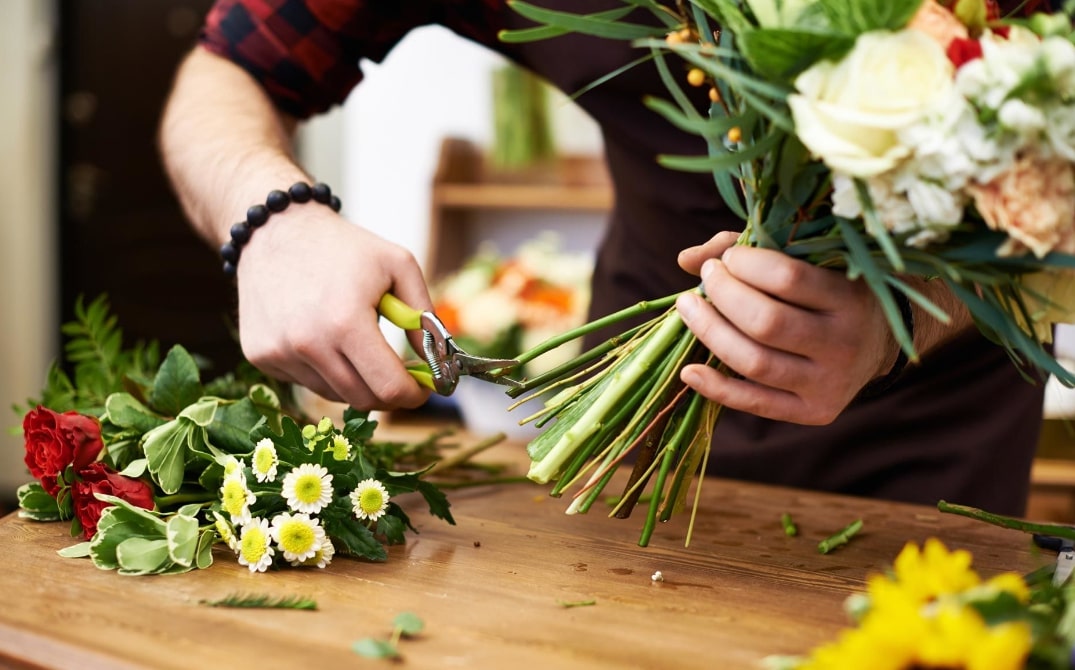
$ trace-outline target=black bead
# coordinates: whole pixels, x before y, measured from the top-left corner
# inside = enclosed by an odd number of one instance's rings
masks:
[[[244,222],[234,224],[231,228],[230,233],[234,244],[240,247],[251,239],[252,229]]]
[[[235,264],[226,260],[223,264],[223,272],[226,276],[230,277],[234,277],[236,273],[237,268]]]
[[[312,196],[311,188],[306,182],[297,182],[288,189],[288,193],[292,201],[301,204],[309,201]]]
[[[324,204],[329,204],[332,196],[330,187],[324,183],[318,182],[312,186],[311,190],[313,199],[318,202]]]
[[[251,227],[260,227],[266,223],[270,214],[269,209],[264,205],[259,204],[250,207],[247,211],[246,220],[247,224]]]
[[[224,260],[233,264],[237,263],[240,253],[239,247],[235,246],[232,242],[227,242],[221,246],[220,251],[221,256]]]
[[[342,206],[342,204],[338,196],[333,195],[330,200],[329,204],[332,210],[336,212],[339,212]]]
[[[267,196],[266,201],[266,205],[270,211],[275,213],[280,212],[287,208],[290,203],[290,197],[286,192],[279,190],[271,190]]]

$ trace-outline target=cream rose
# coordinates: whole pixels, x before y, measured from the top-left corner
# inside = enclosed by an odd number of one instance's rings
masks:
[[[840,62],[822,61],[804,71],[795,81],[797,92],[788,99],[799,139],[831,169],[855,177],[870,177],[891,169],[910,153],[910,148],[900,143],[899,132],[915,123],[937,102],[944,99],[952,87],[953,68],[944,51],[933,39],[915,29],[897,32],[878,31],[861,34],[851,51]]]

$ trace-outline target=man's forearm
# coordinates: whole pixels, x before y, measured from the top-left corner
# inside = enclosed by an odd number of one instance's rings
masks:
[[[181,66],[162,118],[160,140],[163,162],[182,206],[198,233],[215,247],[227,240],[230,225],[242,217],[247,207],[263,200],[271,189],[285,189],[296,181],[309,179],[292,158],[291,136],[295,123],[277,110],[259,85],[237,66],[199,47],[188,56]]]
[[[909,284],[924,295],[950,317],[949,324],[940,321],[912,301],[911,306],[914,319],[914,348],[920,357],[942,345],[973,325],[973,321],[965,305],[955,297],[943,282],[938,280],[911,279]]]

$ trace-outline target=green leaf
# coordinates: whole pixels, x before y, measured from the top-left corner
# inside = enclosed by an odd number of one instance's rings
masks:
[[[166,420],[159,416],[128,393],[121,392],[109,395],[105,402],[105,419],[122,428],[132,428],[140,434],[147,432],[163,424]]]
[[[147,469],[148,462],[144,457],[130,462],[120,473],[126,477],[137,478],[141,477]]]
[[[130,537],[117,544],[115,551],[120,573],[133,575],[157,573],[168,568],[172,563],[169,557],[168,542],[162,539],[150,539],[139,537]]]
[[[187,455],[187,446],[190,440],[190,433],[197,427],[182,419],[176,419],[154,429],[146,434],[143,447],[147,458],[148,468],[152,477],[165,494],[173,494],[182,486]]]
[[[326,533],[335,540],[339,540],[342,547],[338,545],[336,549],[340,549],[352,555],[374,561],[383,561],[387,558],[387,554],[383,546],[374,535],[372,531],[355,519],[351,513],[349,501],[341,500],[322,510],[321,517]]]
[[[393,624],[395,628],[399,630],[402,635],[411,636],[416,635],[424,629],[424,623],[422,619],[413,613],[409,612],[402,612],[393,619]]]
[[[921,4],[923,0],[819,0],[819,4],[833,27],[847,35],[854,37],[862,33],[875,30],[897,30],[906,26]]]
[[[851,49],[854,43],[851,37],[789,29],[750,30],[739,36],[739,43],[743,53],[753,70],[767,80],[790,82],[801,72],[818,60],[838,58]]]
[[[739,3],[732,0],[691,0],[692,4],[700,7],[720,24],[726,26],[734,35],[740,35],[750,30],[753,26],[739,8]]]
[[[235,454],[249,454],[253,448],[253,443],[250,438],[251,430],[264,418],[255,405],[248,397],[235,402],[221,402],[211,422],[207,427],[209,442],[228,453]]]
[[[517,0],[508,0],[508,5],[519,14],[536,22],[573,32],[611,39],[630,40],[663,35],[668,28],[664,27],[630,23],[621,21],[613,22],[590,16],[546,9]]]
[[[781,140],[781,135],[777,133],[772,133],[766,137],[737,151],[731,151],[713,156],[676,156],[664,155],[659,157],[659,163],[667,167],[688,172],[706,172],[732,169],[745,162],[764,157]]]
[[[399,653],[394,645],[387,641],[373,638],[364,638],[353,643],[352,649],[356,654],[368,658],[382,659],[399,657]]]
[[[181,345],[176,345],[169,351],[154,380],[148,399],[149,404],[160,413],[170,416],[177,416],[188,406],[198,400],[202,393],[199,370],[193,357]]]
[[[213,562],[212,548],[216,538],[216,533],[211,527],[202,531],[199,538],[195,561],[195,564],[198,569],[205,569],[211,566]]]
[[[57,554],[65,558],[85,558],[90,556],[90,542],[86,541],[58,550]]]
[[[513,30],[500,30],[497,38],[504,43],[521,43],[537,41],[561,36],[573,32],[568,29],[549,25],[539,27]],[[634,7],[629,6],[586,15],[587,18],[613,22],[634,11]]]
[[[56,499],[44,490],[39,482],[30,482],[19,487],[16,493],[20,511],[19,516],[36,521],[53,521],[62,520],[61,511]]]
[[[390,513],[387,513],[377,521],[377,532],[385,537],[386,541],[390,544],[401,544],[405,542],[405,535],[406,527],[405,523],[401,518]],[[390,507],[394,503],[389,503]]]
[[[199,524],[197,520],[191,517],[177,514],[166,521],[166,533],[167,551],[171,561],[187,568],[193,564],[198,549],[199,533]]]
[[[419,481],[416,488],[426,501],[429,506],[429,510],[432,515],[446,521],[452,525],[456,525],[450,511],[450,503],[443,491],[430,482],[426,481]]]

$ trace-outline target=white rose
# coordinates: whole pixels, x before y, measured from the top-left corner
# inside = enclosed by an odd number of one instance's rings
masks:
[[[808,6],[816,4],[816,0],[747,0],[747,4],[757,20],[759,25],[764,28],[777,28],[793,26],[798,18]]]
[[[860,34],[851,52],[838,62],[822,61],[803,72],[794,83],[798,92],[788,98],[799,139],[831,169],[857,177],[869,177],[891,169],[910,152],[900,141],[899,132],[913,124],[952,88],[952,65],[939,45],[920,31],[907,30],[899,32],[878,31]]]

